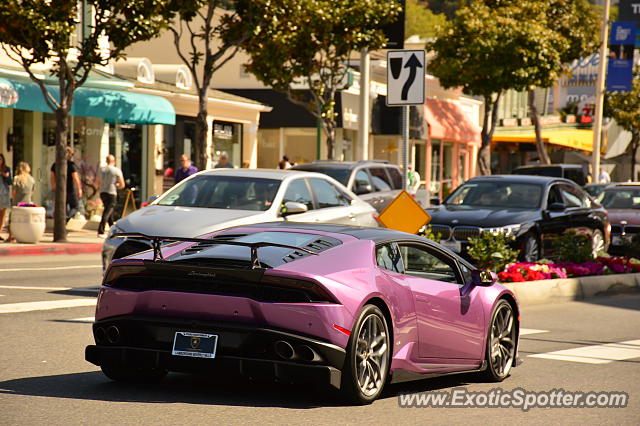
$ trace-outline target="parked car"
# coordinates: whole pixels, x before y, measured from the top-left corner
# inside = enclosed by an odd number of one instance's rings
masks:
[[[597,200],[600,195],[604,190],[607,186],[612,185],[612,183],[590,183],[592,184],[587,184],[583,187],[588,194],[593,198]]]
[[[584,186],[587,182],[585,171],[582,165],[574,164],[553,164],[549,165],[536,165],[522,166],[517,168],[512,171],[512,174],[523,175],[533,175],[565,178],[573,181],[580,186]]]
[[[609,241],[609,224],[606,210],[587,195],[585,191],[572,181],[564,179],[538,176],[495,175],[473,178],[460,186],[439,206],[428,210],[432,217],[430,224],[433,231],[439,233],[445,246],[456,252],[466,254],[466,248],[470,237],[478,236],[481,232],[495,232],[500,231],[515,236],[514,248],[520,250],[521,260],[530,261],[537,260],[553,250],[553,240],[567,230],[575,230],[586,234],[591,238],[594,253],[604,250]]]
[[[348,224],[363,226],[377,226],[375,210],[338,182],[323,174],[298,171],[248,169],[217,169],[198,173],[179,183],[145,207],[117,221],[109,231],[102,250],[103,268],[114,258],[120,258],[150,248],[150,241],[141,238],[113,239],[115,233],[132,232],[173,237],[191,237],[236,225],[278,220]]]
[[[488,381],[503,381],[517,362],[520,322],[519,309],[513,293],[496,282],[495,274],[483,272],[440,245],[422,237],[388,229],[282,222],[231,228],[148,252],[114,261],[107,270],[100,293],[93,325],[94,345],[86,346],[85,359],[101,368],[105,375],[116,381],[160,380],[170,371],[220,375],[246,375],[292,382],[311,382],[340,389],[347,401],[365,405],[378,397],[386,383],[458,372],[479,372]]]
[[[307,164],[296,165],[292,169],[323,173],[337,180],[365,201],[369,202],[379,213],[402,191],[402,175],[399,166],[380,161],[341,162],[335,161],[315,161]]]
[[[640,255],[640,183],[617,183],[619,184],[610,185],[604,190],[599,199],[603,207],[607,209],[611,226],[611,245],[608,251],[612,254],[624,255],[625,254]]]

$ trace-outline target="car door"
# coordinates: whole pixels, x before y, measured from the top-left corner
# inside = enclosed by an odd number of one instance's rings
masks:
[[[369,167],[368,169],[374,188],[374,193],[376,200],[375,208],[380,212],[393,200],[395,191],[393,189],[391,180],[384,167]]]
[[[314,177],[315,178],[307,178],[315,203],[316,209],[313,221],[326,223],[349,224],[353,224],[357,219],[356,215],[351,208],[351,199],[347,197],[341,190],[328,180]]]
[[[296,202],[306,205],[308,209],[305,213],[292,214],[286,217],[286,220],[297,222],[313,222],[320,221],[321,213],[315,209],[314,200],[306,179],[304,178],[300,178],[289,181],[289,182],[282,200],[282,205],[289,201]]]
[[[392,243],[387,249],[398,250],[402,261],[402,270],[400,274],[396,274],[411,290],[414,300],[417,321],[420,358],[431,359],[440,364],[445,360],[454,360],[482,359],[484,348],[485,321],[480,294],[481,287],[474,287],[466,294],[460,294],[465,282],[457,261],[445,253],[426,245],[411,242],[409,243]]]
[[[354,178],[351,191],[364,201],[368,203],[379,211],[378,207],[379,201],[382,201],[379,196],[375,191],[373,184],[369,175],[365,169],[361,168],[355,172]]]
[[[553,251],[556,239],[567,229],[571,227],[570,218],[566,211],[566,205],[559,184],[554,184],[549,187],[546,202],[543,207],[542,217],[540,223],[541,238],[543,254]],[[558,209],[553,209],[553,206],[558,206]],[[559,207],[564,206],[563,209]]]
[[[594,216],[586,193],[576,186],[569,184],[561,184],[560,190],[567,207],[566,211],[569,216],[570,224],[570,229],[576,232],[583,233],[591,235],[598,225],[596,217]]]

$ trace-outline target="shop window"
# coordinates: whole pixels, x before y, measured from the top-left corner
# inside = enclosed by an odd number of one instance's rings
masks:
[[[242,124],[240,123],[225,122],[221,121],[213,121],[213,156],[212,160],[214,164],[218,163],[220,156],[223,152],[227,153],[229,161],[234,167],[240,167],[242,160]]]

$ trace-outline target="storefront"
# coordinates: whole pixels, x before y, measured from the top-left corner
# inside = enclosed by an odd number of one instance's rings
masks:
[[[432,196],[437,196],[442,199],[458,186],[475,175],[475,166],[480,143],[480,130],[458,101],[428,98],[424,106],[425,120],[428,126],[428,138],[425,145],[425,188],[429,189]]]
[[[127,187],[136,189],[137,203],[146,196],[147,190],[144,158],[147,154],[145,139],[150,125],[174,125],[175,113],[171,104],[163,98],[127,91],[134,86],[126,81],[104,73],[92,73],[85,86],[76,89],[69,120],[70,128],[68,143],[75,151],[74,160],[78,166],[84,194],[83,205],[88,215],[99,206],[95,179],[99,167],[108,153],[116,155],[116,164],[123,169]],[[51,216],[53,207],[53,193],[50,189],[50,169],[55,160],[55,146],[56,124],[55,116],[45,102],[39,86],[26,78],[18,71],[0,69],[5,89],[8,83],[15,94],[14,102],[0,104],[0,150],[14,167],[21,161],[29,163],[36,182],[34,201],[45,206]],[[53,82],[47,82],[47,88],[56,98],[58,92]]]

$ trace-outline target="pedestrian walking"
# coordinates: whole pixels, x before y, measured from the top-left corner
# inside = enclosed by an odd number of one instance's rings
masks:
[[[187,155],[183,154],[180,158],[181,166],[175,171],[174,176],[174,180],[176,184],[188,177],[198,172],[198,168],[192,165],[191,161]]]
[[[610,175],[605,169],[601,167],[600,170],[599,179],[599,183],[604,183],[602,184],[611,183],[611,179]]]
[[[96,186],[100,192],[100,197],[103,204],[103,214],[98,229],[98,236],[102,238],[106,238],[105,230],[107,223],[110,227],[114,224],[113,215],[117,199],[117,190],[125,187],[123,175],[121,170],[115,166],[115,157],[109,153],[106,158],[106,166],[100,168],[96,181]]]
[[[0,152],[0,232],[3,228],[5,215],[7,210],[11,204],[10,196],[10,192],[9,188],[12,183],[12,178],[11,169],[6,165],[6,161],[4,155]],[[4,240],[0,235],[0,241]]]
[[[407,176],[407,190],[410,194],[415,195],[417,191],[421,184],[421,178],[418,172],[414,170],[411,166],[409,166]]]
[[[35,189],[35,180],[30,173],[31,171],[29,164],[26,162],[19,162],[13,181],[12,196],[14,205],[18,205],[20,203],[33,203],[32,196]]]
[[[286,155],[284,156],[283,156],[281,161],[280,161],[278,165],[279,169],[284,169],[282,170],[290,169],[293,165],[289,160],[289,159]]]
[[[67,189],[66,198],[66,213],[67,221],[73,217],[77,213],[78,209],[79,201],[82,196],[82,189],[77,166],[73,160],[74,152],[73,148],[69,147],[66,148],[67,158],[67,176],[66,185]],[[50,176],[51,180],[51,187],[54,192],[56,191],[56,165],[55,162],[51,167],[51,172]]]

